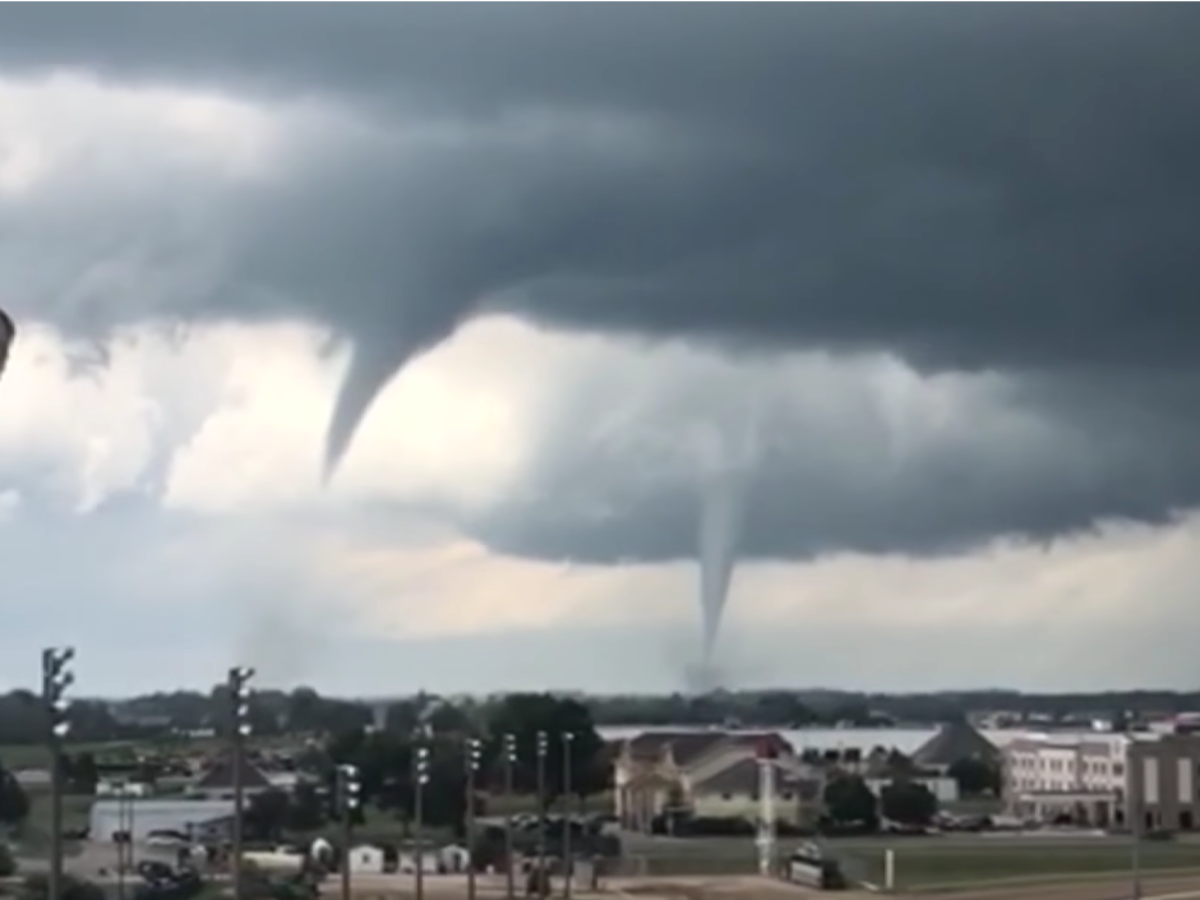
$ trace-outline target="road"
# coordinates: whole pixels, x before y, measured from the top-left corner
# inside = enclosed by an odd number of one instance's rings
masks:
[[[1091,879],[1054,884],[1049,884],[982,888],[950,893],[943,891],[926,894],[905,894],[912,900],[1010,900],[1132,900],[1131,884],[1128,877],[1117,878]],[[1194,876],[1189,878],[1168,878],[1148,879],[1143,882],[1142,900],[1200,900],[1200,878]]]

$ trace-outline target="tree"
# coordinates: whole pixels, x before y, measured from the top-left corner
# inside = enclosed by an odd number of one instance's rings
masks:
[[[779,726],[800,727],[813,723],[815,717],[813,711],[801,701],[798,695],[788,692],[773,691],[760,694],[754,704],[754,717],[759,724]]]
[[[60,888],[60,900],[106,900],[105,890],[95,883],[64,874]],[[26,900],[49,900],[49,883],[46,874],[37,873],[27,876],[24,881],[22,896]]]
[[[302,783],[295,788],[289,803],[286,818],[286,828],[291,831],[312,831],[320,828],[326,820],[326,805],[314,784]]]
[[[94,794],[99,779],[94,755],[90,752],[83,752],[73,755],[63,754],[61,758],[62,762],[62,776],[68,790],[73,793],[84,794]]]
[[[842,775],[829,782],[824,790],[824,801],[829,819],[838,824],[860,823],[873,829],[878,823],[878,800],[863,779],[856,775]]]
[[[880,807],[884,817],[895,822],[910,825],[928,825],[936,815],[938,806],[937,799],[925,786],[917,782],[902,779],[893,782],[882,789],[880,799]]]
[[[957,782],[961,794],[965,796],[976,796],[987,793],[999,795],[1001,788],[1001,774],[999,768],[983,760],[972,758],[965,758],[956,761],[948,767],[947,774]]]
[[[519,792],[531,793],[537,790],[537,736],[540,731],[546,735],[545,782],[547,801],[552,802],[564,789],[564,757],[569,758],[571,770],[571,794],[583,797],[604,791],[611,778],[603,759],[604,742],[597,732],[589,708],[577,700],[544,694],[510,694],[493,710],[488,723],[488,755],[493,773],[498,774],[498,765],[502,760],[503,735],[510,734],[516,738],[517,762],[514,772],[514,785]],[[568,749],[564,751],[564,734],[571,734]]]
[[[16,860],[8,844],[0,843],[0,878],[7,878],[13,876],[17,871],[17,865]]]
[[[289,809],[291,804],[289,796],[285,791],[273,788],[258,793],[250,797],[243,815],[243,823],[251,839],[279,841],[288,822]]]
[[[30,805],[27,795],[20,784],[12,773],[0,767],[0,823],[11,826],[18,824],[26,818],[30,809]]]

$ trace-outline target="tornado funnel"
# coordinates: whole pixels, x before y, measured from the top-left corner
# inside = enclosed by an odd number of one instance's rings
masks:
[[[328,484],[349,448],[357,431],[373,402],[394,377],[407,365],[451,335],[457,323],[450,319],[419,322],[420,327],[411,327],[391,333],[358,335],[354,340],[350,362],[338,394],[326,438],[323,480]]]
[[[701,666],[704,673],[715,672],[715,649],[735,566],[744,513],[745,485],[736,472],[728,471],[711,476],[702,487],[699,530],[700,591],[702,622]]]

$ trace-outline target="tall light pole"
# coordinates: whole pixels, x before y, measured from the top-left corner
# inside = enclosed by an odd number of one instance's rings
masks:
[[[65,692],[74,682],[74,675],[67,667],[74,657],[74,649],[69,648],[47,648],[42,652],[43,699],[48,722],[47,737],[51,768],[51,855],[48,888],[49,899],[56,900],[62,896],[63,874],[62,816],[63,769],[62,744],[69,730],[67,718],[68,701]]]
[[[468,900],[476,900],[476,869],[475,865],[476,843],[476,806],[475,799],[477,774],[479,770],[481,758],[481,741],[472,737],[465,741],[465,754],[466,794],[465,801],[466,835],[468,854],[467,864],[468,886]]]
[[[337,767],[336,778],[336,797],[338,810],[342,820],[342,850],[340,862],[342,896],[343,900],[351,900],[351,845],[353,833],[353,818],[360,804],[360,774],[357,766],[350,764],[342,764]]]
[[[548,734],[544,731],[538,731],[536,735],[536,770],[538,817],[538,859],[537,880],[539,897],[545,897],[547,887],[546,860],[546,761],[548,750]]]
[[[415,884],[417,900],[423,900],[424,875],[423,828],[423,791],[429,780],[429,748],[425,746],[418,746],[415,751],[414,780],[414,798]]]
[[[229,709],[230,752],[233,781],[234,805],[232,828],[231,879],[234,900],[242,900],[242,874],[244,795],[245,743],[251,732],[249,701],[249,683],[255,671],[248,667],[239,666],[229,669],[227,681]]]
[[[571,892],[573,864],[572,860],[571,839],[572,822],[571,813],[572,781],[572,752],[574,735],[570,732],[563,732],[561,736],[562,740],[562,750],[564,814],[562,824],[562,856],[564,868],[563,897],[570,898]]]
[[[503,734],[504,789],[510,808],[514,798],[514,772],[517,761],[516,736],[510,733]],[[512,821],[513,817],[511,812],[506,815],[505,822],[505,838],[507,898],[513,900],[514,896],[514,849]]]
[[[1142,880],[1141,849],[1144,814],[1139,791],[1135,799],[1131,797],[1130,807],[1131,815],[1131,892],[1132,900],[1142,900]]]
[[[125,900],[126,892],[126,870],[133,867],[133,841],[134,821],[133,790],[127,782],[123,781],[116,786],[116,792],[118,816],[117,860],[118,894],[121,900]]]

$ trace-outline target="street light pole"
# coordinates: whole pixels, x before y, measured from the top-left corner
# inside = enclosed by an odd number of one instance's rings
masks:
[[[1131,798],[1130,806],[1131,816],[1131,888],[1132,900],[1142,900],[1141,842],[1144,813],[1140,801],[1140,797]]]
[[[503,736],[504,790],[511,810],[514,796],[514,771],[517,761],[516,736],[510,733]],[[512,819],[512,815],[510,811],[505,817],[506,870],[507,896],[508,900],[514,900],[514,849]]]
[[[128,850],[132,836],[132,827],[129,823],[130,814],[127,785],[122,781],[116,786],[117,808],[117,830],[116,841],[117,861],[118,895],[121,900],[125,900],[126,895],[125,884],[125,878]]]
[[[423,900],[424,892],[424,860],[422,832],[423,828],[423,798],[424,788],[429,782],[429,749],[425,746],[417,746],[415,753],[414,801],[415,875],[416,900]]]
[[[573,862],[572,858],[571,839],[572,823],[571,814],[572,774],[572,751],[574,735],[570,732],[562,732],[562,749],[564,813],[562,827],[562,856],[564,868],[563,897],[570,898],[571,894]]]
[[[538,731],[536,735],[536,769],[538,816],[538,861],[537,880],[539,897],[545,897],[547,890],[546,859],[546,760],[548,749],[548,734],[544,731]]]
[[[468,900],[476,900],[476,868],[475,864],[476,846],[476,805],[475,801],[476,785],[476,777],[479,769],[481,757],[481,742],[475,738],[468,738],[465,744],[466,794],[466,835],[468,855],[467,864],[468,888]]]
[[[351,845],[353,834],[353,818],[360,803],[360,780],[359,769],[351,764],[343,764],[338,766],[336,774],[336,792],[338,809],[342,820],[342,850],[340,862],[341,876],[342,900],[351,900]]]
[[[74,657],[73,648],[47,648],[42,653],[43,699],[48,722],[47,737],[51,768],[51,854],[48,887],[48,900],[61,900],[63,884],[62,803],[63,784],[62,771],[63,766],[62,743],[69,730],[69,723],[66,716],[68,704],[65,694],[74,681],[74,674],[66,668]]]
[[[232,769],[234,800],[234,808],[231,832],[231,874],[233,900],[243,900],[242,883],[245,749],[246,739],[251,733],[249,702],[249,682],[255,673],[252,668],[239,666],[229,669],[227,684],[229,697],[230,757]]]

